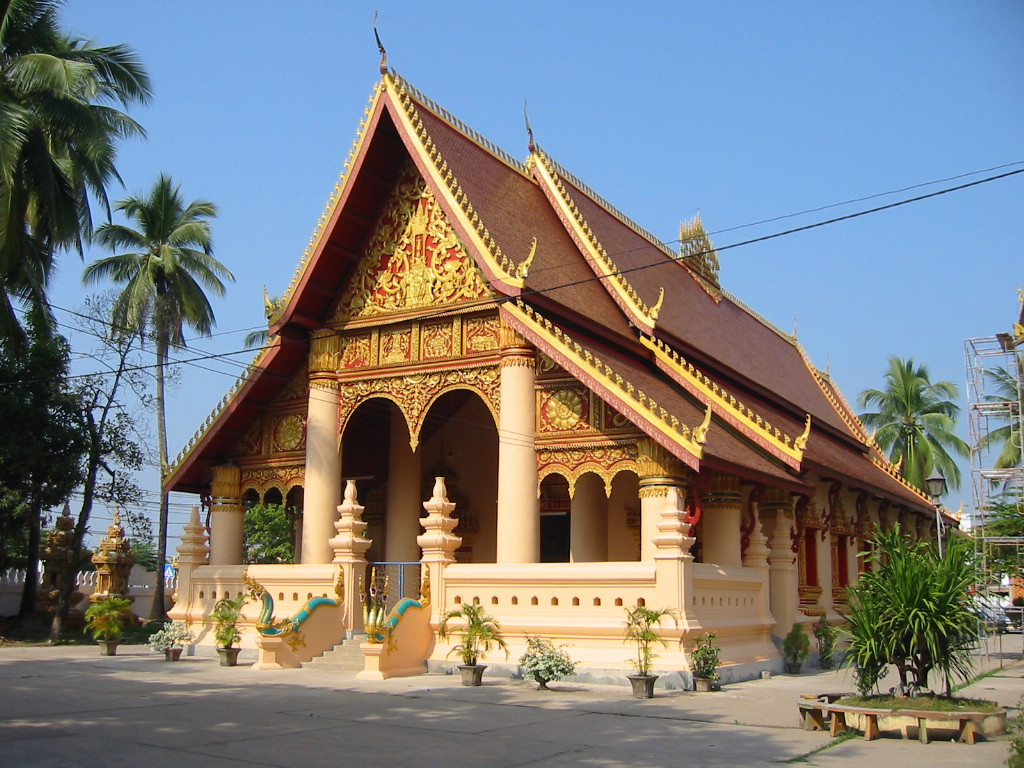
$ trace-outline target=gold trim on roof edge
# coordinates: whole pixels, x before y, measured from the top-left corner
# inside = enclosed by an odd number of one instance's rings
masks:
[[[428,133],[418,113],[415,102],[421,95],[403,79],[394,75],[389,75],[384,78],[385,87],[390,89],[401,108],[400,116],[407,122],[406,126],[418,140],[424,156],[432,170],[439,187],[447,191],[455,207],[464,214],[467,231],[475,241],[475,248],[488,263],[489,269],[501,281],[512,287],[520,289],[525,287],[521,266],[514,263],[504,254],[470,201],[469,197],[442,156],[440,151]]]
[[[667,372],[690,393],[703,399],[709,408],[714,404],[723,418],[731,423],[757,444],[766,449],[795,469],[799,470],[810,431],[811,417],[807,414],[804,433],[795,438],[774,427],[761,416],[738,400],[726,390],[708,377],[661,340],[643,334],[640,338],[641,344],[653,352],[659,367]]]
[[[182,448],[173,462],[169,464],[162,480],[162,484],[179,470],[189,456],[225,411],[227,407],[241,390],[251,377],[253,373],[261,367],[263,360],[270,352],[274,345],[263,348],[257,352],[252,362],[248,364],[244,372],[238,377],[218,404],[210,413],[191,438]]]
[[[601,280],[607,279],[621,299],[625,309],[633,315],[633,319],[644,326],[648,332],[653,332],[656,322],[656,315],[652,317],[650,307],[642,300],[633,286],[620,271],[596,236],[562,182],[558,169],[548,157],[539,148],[537,156],[541,162],[536,167],[544,178],[547,186],[555,192],[559,205],[568,220],[574,223],[577,232],[590,251],[589,261]]]
[[[566,362],[576,365],[605,387],[607,391],[649,423],[656,427],[659,435],[685,452],[685,456],[676,455],[693,469],[698,469],[702,458],[710,424],[710,406],[701,425],[691,429],[642,391],[638,390],[599,358],[581,346],[560,328],[520,299],[516,298],[502,307],[502,311],[510,312],[515,319],[535,332],[564,354],[567,361],[555,361],[568,370]]]
[[[674,261],[679,262],[680,254],[676,252],[650,232],[623,213],[590,187],[548,155],[539,145],[535,145],[535,154],[560,177],[567,180],[610,214],[649,242],[668,256]]]

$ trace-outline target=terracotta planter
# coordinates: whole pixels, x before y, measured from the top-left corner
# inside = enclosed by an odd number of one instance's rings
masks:
[[[233,647],[218,647],[217,650],[220,657],[220,666],[236,666],[239,653],[241,649]]]
[[[165,661],[178,661],[182,654],[184,648],[178,647],[173,647],[165,650]]]
[[[117,639],[115,640],[97,640],[101,655],[106,656],[112,656],[116,655],[116,651],[120,641],[121,640]]]
[[[654,697],[654,687],[659,675],[648,675],[629,675],[628,678],[631,683],[634,698],[643,699],[649,699]]]
[[[487,665],[474,664],[476,665],[459,665],[462,678],[462,685],[467,686],[481,686],[483,673]]]
[[[695,677],[695,690],[698,692],[711,692],[714,688],[714,682],[709,678]]]

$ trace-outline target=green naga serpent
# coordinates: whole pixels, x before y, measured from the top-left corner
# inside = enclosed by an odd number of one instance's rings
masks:
[[[386,610],[388,583],[388,576],[378,577],[376,568],[372,568],[368,587],[364,587],[360,580],[360,600],[363,605],[364,630],[370,643],[382,644],[387,642],[389,649],[394,650],[393,632],[398,623],[407,610],[414,607],[427,607],[430,603],[429,569],[424,569],[420,592],[420,599],[404,598],[386,615]]]
[[[243,581],[252,600],[262,600],[262,608],[256,624],[257,631],[264,637],[283,637],[293,650],[305,644],[300,631],[302,625],[319,606],[336,606],[342,603],[344,595],[344,573],[339,569],[338,577],[335,586],[336,599],[325,597],[313,597],[307,600],[304,606],[290,618],[273,620],[274,600],[270,593],[245,570],[243,574]]]

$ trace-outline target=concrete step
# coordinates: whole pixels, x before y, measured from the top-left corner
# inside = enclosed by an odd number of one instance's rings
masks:
[[[364,657],[359,645],[367,639],[364,633],[345,640],[340,644],[307,662],[303,663],[302,667],[318,670],[362,671],[364,667]]]

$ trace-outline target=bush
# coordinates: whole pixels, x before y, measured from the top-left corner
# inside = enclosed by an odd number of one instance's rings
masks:
[[[217,647],[231,648],[235,642],[239,641],[241,636],[238,626],[245,600],[245,594],[241,593],[232,599],[227,597],[218,600],[213,609],[212,616],[215,622],[214,635]]]
[[[565,646],[554,646],[551,641],[541,638],[534,638],[527,636],[527,650],[519,660],[523,674],[532,676],[539,684],[539,689],[547,689],[547,683],[559,680],[574,674],[576,664],[564,650]]]
[[[969,540],[962,536],[951,536],[940,558],[934,543],[908,539],[896,525],[892,531],[874,533],[874,553],[868,558],[877,564],[877,570],[865,573],[849,590],[851,611],[848,617],[850,642],[845,661],[857,670],[858,679],[874,684],[885,665],[892,664],[900,675],[900,691],[905,694],[928,688],[929,673],[936,668],[943,674],[949,694],[952,674],[967,680],[971,675],[972,663],[971,654],[977,627],[969,590],[976,577]]]
[[[813,628],[813,633],[817,642],[818,646],[820,661],[822,668],[828,668],[832,666],[835,645],[838,633],[838,630],[823,614]]]
[[[635,642],[637,647],[637,656],[632,661],[639,676],[646,676],[650,674],[651,664],[656,655],[652,647],[654,643],[660,643],[663,647],[667,643],[655,627],[660,627],[663,618],[669,617],[678,625],[677,615],[673,610],[665,608],[659,609],[650,609],[643,605],[639,605],[627,609],[626,630],[624,642]]]
[[[691,653],[692,661],[692,672],[695,678],[709,679],[712,683],[718,682],[720,676],[717,670],[720,664],[719,655],[722,649],[715,643],[716,635],[709,631],[706,635],[697,638],[695,646]]]
[[[783,650],[787,661],[794,663],[801,663],[806,660],[809,654],[810,644],[810,639],[805,633],[801,624],[798,622],[793,624],[792,628],[783,641]]]
[[[193,642],[195,638],[194,634],[189,630],[184,622],[175,621],[173,622],[165,622],[162,628],[150,636],[148,643],[155,652],[162,653],[174,648],[182,648],[186,645]]]
[[[131,601],[125,598],[106,598],[91,605],[85,612],[86,625],[85,630],[98,640],[112,641],[120,639],[131,620]]]

